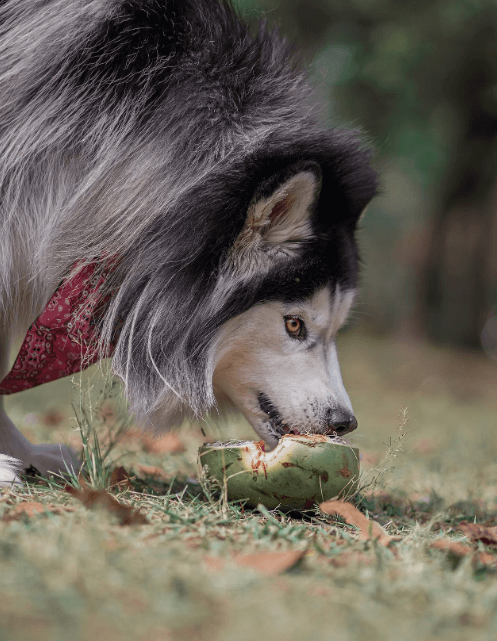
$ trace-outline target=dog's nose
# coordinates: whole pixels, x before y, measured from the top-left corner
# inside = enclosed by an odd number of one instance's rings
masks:
[[[355,416],[348,411],[343,409],[336,408],[328,411],[327,417],[327,432],[331,434],[335,433],[341,436],[355,430],[358,426]]]

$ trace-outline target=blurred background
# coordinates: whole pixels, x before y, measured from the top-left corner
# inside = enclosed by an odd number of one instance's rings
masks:
[[[376,165],[381,177],[381,192],[364,219],[361,240],[364,263],[361,301],[358,312],[368,331],[379,335],[406,334],[458,347],[482,350],[497,360],[497,1],[489,0],[238,0],[239,7],[252,18],[266,12],[268,20],[278,20],[286,34],[304,49],[330,110],[326,115],[331,122],[359,127],[368,134],[376,150]]]

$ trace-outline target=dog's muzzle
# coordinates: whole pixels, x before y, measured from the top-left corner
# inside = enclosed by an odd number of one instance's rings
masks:
[[[342,408],[331,408],[326,412],[324,428],[323,427],[318,431],[331,436],[335,435],[342,436],[358,428],[358,424],[356,418],[350,411]],[[303,430],[294,430],[284,423],[279,412],[274,404],[268,396],[261,392],[258,395],[259,405],[261,409],[269,418],[269,422],[274,432],[280,436],[291,433],[299,433]]]

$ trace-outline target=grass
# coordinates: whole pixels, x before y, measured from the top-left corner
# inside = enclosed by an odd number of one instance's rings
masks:
[[[204,437],[197,425],[183,429],[179,435],[185,450],[165,455],[172,442],[152,443],[134,433],[116,440],[116,433],[123,428],[122,407],[94,368],[83,376],[76,391],[76,413],[70,405],[75,392],[69,381],[61,381],[8,398],[8,411],[27,436],[37,441],[64,441],[84,449],[91,486],[105,487],[115,466],[124,466],[133,478],[128,486],[117,486],[113,492],[120,502],[137,508],[147,517],[148,525],[121,526],[115,513],[105,509],[90,509],[64,490],[61,480],[42,485],[33,480],[20,489],[0,493],[0,641],[89,639],[157,641],[178,639],[236,641],[277,638],[311,640],[495,640],[497,625],[497,569],[473,559],[430,547],[438,538],[467,541],[458,527],[464,521],[497,525],[497,366],[477,356],[420,345],[388,342],[347,333],[339,346],[346,386],[352,398],[360,426],[354,443],[361,449],[364,489],[357,504],[398,539],[390,549],[358,538],[355,528],[323,513],[290,516],[262,509],[251,511],[215,498],[197,482],[196,452]],[[235,421],[222,434],[214,424],[203,426],[211,438],[252,437],[246,425]],[[289,559],[285,569],[271,568],[267,552],[277,552],[282,560]],[[17,506],[30,502],[46,506],[29,516]],[[479,550],[497,557],[495,547],[478,543]],[[96,411],[101,390],[104,401]]]

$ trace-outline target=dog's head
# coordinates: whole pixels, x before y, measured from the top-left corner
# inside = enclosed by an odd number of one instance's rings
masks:
[[[309,162],[292,165],[263,183],[257,190],[248,209],[244,226],[230,249],[221,275],[222,289],[226,291],[226,281],[242,285],[255,279],[259,284],[256,301],[250,308],[227,321],[219,330],[215,342],[214,389],[219,403],[231,402],[243,413],[257,433],[270,445],[274,446],[284,433],[317,433],[342,435],[355,429],[357,425],[348,396],[342,384],[335,341],[337,333],[346,321],[355,297],[357,262],[354,239],[354,224],[337,224],[331,229],[320,221],[318,207],[323,179],[319,165]]]
[[[234,405],[244,414],[259,435],[273,446],[285,432],[347,433],[358,425],[340,377],[335,341],[339,328],[345,323],[356,293],[358,257],[355,235],[357,220],[376,190],[376,173],[369,167],[370,154],[352,134],[329,133],[301,144],[291,137],[274,151],[266,141],[262,152],[216,168],[214,173],[198,181],[146,231],[119,264],[122,280],[107,317],[107,337],[116,326],[120,333],[113,360],[114,371],[124,379],[131,407],[141,419],[154,416],[155,426],[169,425],[192,413],[198,417],[213,409]]]

